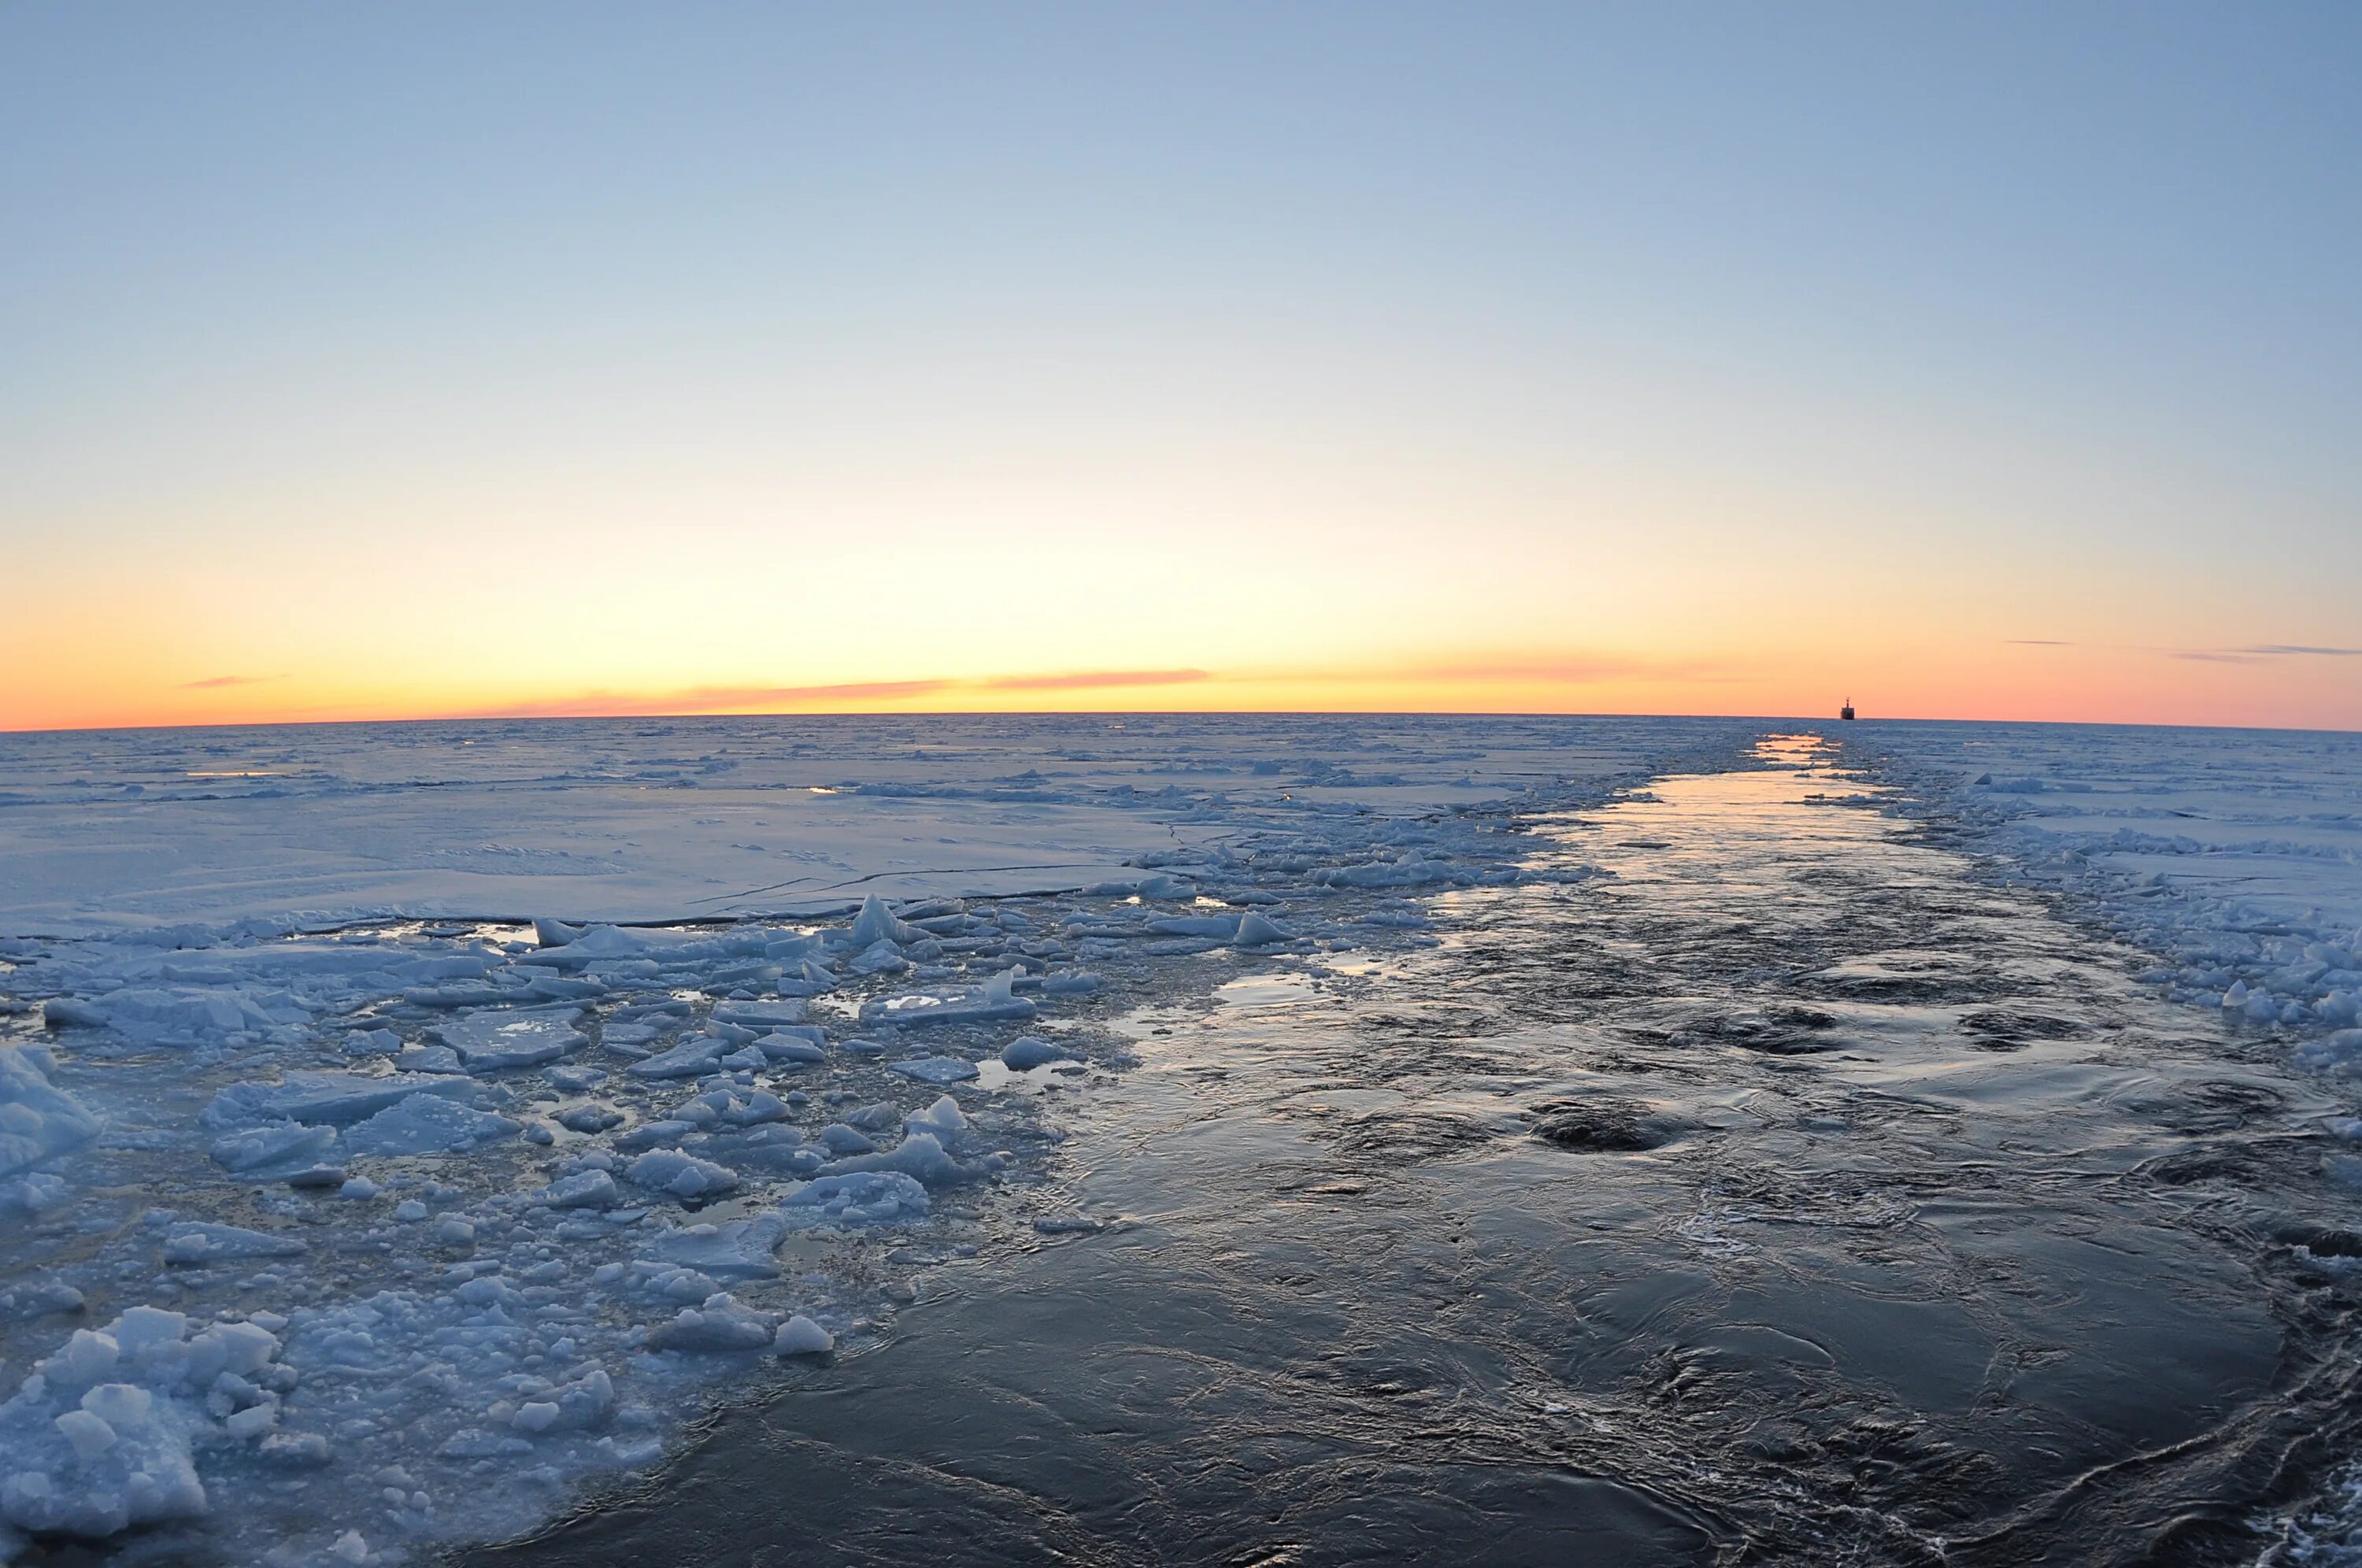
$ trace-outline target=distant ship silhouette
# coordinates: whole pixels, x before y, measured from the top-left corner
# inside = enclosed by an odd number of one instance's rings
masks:
[[[1856,710],[1849,698],[1841,708],[1840,716],[1841,721],[1853,722],[1856,718]]]

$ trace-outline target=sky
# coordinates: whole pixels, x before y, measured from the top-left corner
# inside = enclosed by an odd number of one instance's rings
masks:
[[[1871,715],[2362,727],[2362,16],[2351,4],[1098,5],[123,4],[14,0],[0,17],[0,728],[544,713],[1082,708],[1829,713],[1849,696]]]

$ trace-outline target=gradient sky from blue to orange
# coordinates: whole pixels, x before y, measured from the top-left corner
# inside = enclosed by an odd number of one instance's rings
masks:
[[[842,707],[1270,707],[1815,712],[1850,694],[1877,713],[2362,725],[2362,11],[2338,6],[15,6],[0,12],[0,729],[271,718]]]

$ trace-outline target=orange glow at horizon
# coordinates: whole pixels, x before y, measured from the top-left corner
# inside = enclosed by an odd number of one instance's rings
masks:
[[[1849,696],[1866,717],[2362,729],[2350,657],[2318,652],[2107,650],[2001,646],[1970,672],[1944,658],[1896,657],[1855,669],[1836,657],[1785,660],[1777,668],[1706,659],[1659,662],[1547,651],[1336,668],[1076,669],[766,685],[568,689],[491,676],[404,686],[383,680],[347,683],[301,673],[204,677],[160,686],[127,668],[84,670],[85,679],[0,696],[0,731],[391,721],[888,712],[1272,712],[1627,714],[1828,717]]]

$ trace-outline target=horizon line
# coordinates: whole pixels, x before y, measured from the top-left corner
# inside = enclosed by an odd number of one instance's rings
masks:
[[[1966,718],[1923,714],[1887,714],[1854,719],[1800,713],[1727,713],[1487,709],[1038,709],[966,708],[599,713],[422,715],[389,718],[292,719],[66,726],[34,728],[0,725],[0,737],[376,725],[614,723],[631,722],[755,719],[837,720],[978,718],[998,720],[1172,718],[1537,719],[1722,720],[1736,723],[1793,723],[1864,725],[1882,723],[1938,723],[2362,735],[2362,726],[2345,728],[2303,724],[2167,723],[2129,720]]]

